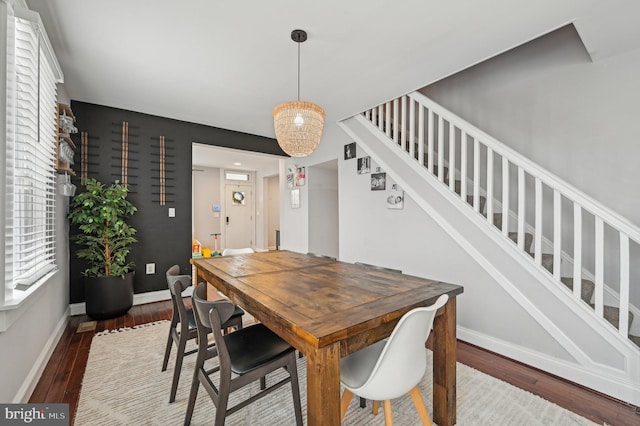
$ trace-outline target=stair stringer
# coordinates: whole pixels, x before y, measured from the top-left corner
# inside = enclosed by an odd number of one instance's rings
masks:
[[[619,293],[605,282],[604,285],[604,305],[620,306],[620,297]],[[574,264],[572,256],[563,249],[561,252],[561,276],[572,276]],[[630,303],[628,307],[629,311],[634,317],[639,319],[638,321],[634,321],[629,328],[629,334],[640,335],[640,308]],[[552,241],[542,234],[541,238],[542,242],[542,253],[552,253],[554,248]],[[596,279],[594,274],[584,266],[581,269],[581,276],[585,279],[595,282]],[[518,214],[509,209],[509,223],[517,224],[518,219]],[[494,198],[494,212],[502,212],[502,201]],[[525,233],[535,234],[534,227],[525,221]],[[486,197],[488,192],[483,188],[479,188],[479,195]],[[473,180],[467,177],[467,183],[470,188],[473,184]],[[511,241],[514,247],[517,247],[517,242]],[[445,160],[445,165],[449,167],[448,161]],[[459,171],[456,170],[456,178],[457,180]],[[548,275],[552,273],[547,271]]]
[[[574,357],[576,364],[505,341],[459,326],[458,330],[463,339],[507,356],[636,405],[640,405],[640,351],[630,342],[621,336],[604,320],[595,316],[592,310],[575,299],[552,279],[545,269],[531,261],[527,254],[514,248],[511,241],[493,228],[481,214],[477,212],[446,187],[440,181],[361,115],[357,115],[339,123],[342,129],[365,149],[368,153],[439,226],[444,230],[539,324],[550,334],[560,346]]]

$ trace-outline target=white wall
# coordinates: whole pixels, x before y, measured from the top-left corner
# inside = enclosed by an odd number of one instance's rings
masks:
[[[640,158],[640,150],[635,123],[640,115],[640,106],[636,96],[640,91],[640,49],[593,63],[571,27],[567,27],[550,35],[457,74],[422,90],[424,94],[616,211],[640,226],[640,197],[635,196],[640,190],[636,171],[637,167],[635,159]]]
[[[214,237],[209,234],[220,233],[220,217],[223,212],[219,212],[216,218],[213,209],[214,205],[222,205],[220,179],[220,169],[216,168],[202,167],[195,167],[193,172],[193,238],[198,239],[203,247],[209,248],[213,251],[215,247]],[[221,243],[218,239],[218,249],[221,250]]]
[[[303,253],[309,252],[309,184],[299,187],[301,203],[300,208],[292,209],[290,201],[291,189],[287,188],[286,177],[286,172],[289,167],[295,168],[301,166],[309,167],[329,161],[342,158],[342,144],[349,140],[344,133],[329,116],[325,122],[325,129],[319,146],[313,154],[304,158],[290,158],[280,161],[279,173],[280,177],[280,224],[282,249]]]
[[[330,162],[312,166],[307,169],[307,176],[309,211],[309,223],[314,225],[309,227],[309,252],[339,258],[339,216],[337,159]]]

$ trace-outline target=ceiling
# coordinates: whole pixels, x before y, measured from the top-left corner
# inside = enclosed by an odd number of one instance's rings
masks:
[[[640,9],[636,0],[620,0],[614,3],[601,0],[543,0],[531,1],[495,0],[407,0],[401,1],[379,0],[237,0],[231,1],[209,0],[27,0],[31,9],[39,12],[65,76],[65,89],[71,99],[141,112],[275,138],[271,112],[278,103],[295,99],[297,87],[297,47],[290,37],[291,29],[306,29],[309,39],[301,45],[301,99],[321,105],[327,113],[326,127],[336,126],[336,122],[382,102],[422,87],[569,23],[573,22],[593,59],[597,59],[638,47],[640,27],[637,23]]]

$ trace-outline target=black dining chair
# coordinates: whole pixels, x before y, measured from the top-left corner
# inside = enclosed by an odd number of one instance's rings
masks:
[[[186,347],[187,341],[197,337],[197,327],[192,308],[187,308],[184,302],[183,294],[187,288],[191,287],[191,276],[187,275],[179,275],[180,270],[178,265],[173,265],[166,273],[166,277],[172,300],[173,310],[171,322],[165,352],[162,368],[162,371],[166,371],[171,351],[174,343],[177,347],[177,351],[169,402],[175,401],[183,360],[183,357],[197,352],[197,349],[186,351]],[[242,319],[244,312],[240,307],[235,306],[233,314],[223,325],[226,330],[243,328]]]
[[[185,426],[190,424],[199,387],[203,385],[216,407],[215,426],[223,426],[227,416],[234,413],[260,398],[288,383],[291,383],[296,425],[303,425],[295,352],[292,347],[261,323],[225,335],[221,334],[221,326],[234,312],[233,304],[227,300],[209,301],[205,300],[205,283],[200,283],[196,288],[192,296],[199,339],[198,353],[184,422]],[[228,404],[231,393],[263,378],[269,373],[282,368],[289,373],[287,377],[229,408]],[[220,365],[210,369],[205,368],[205,361],[217,356]],[[207,346],[209,334],[213,335],[215,346]],[[219,373],[217,384],[213,382],[212,378],[215,373]]]

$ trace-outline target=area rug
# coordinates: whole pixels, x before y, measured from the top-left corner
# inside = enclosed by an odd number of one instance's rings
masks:
[[[93,338],[79,400],[75,421],[75,425],[182,425],[184,420],[195,355],[186,356],[175,403],[168,404],[175,354],[174,347],[167,372],[160,372],[170,322],[162,322],[114,332],[102,332]],[[588,420],[528,392],[459,363],[457,367],[457,424],[463,426],[494,425],[596,425]],[[295,424],[290,386],[287,385],[228,417],[225,425],[261,425],[278,426]],[[382,409],[377,417],[372,415],[370,401],[365,409],[359,408],[357,398],[353,398],[343,425],[385,425]],[[392,402],[394,424],[412,426],[420,423],[411,398],[406,396]],[[212,425],[215,415],[215,406],[201,387],[195,408],[192,425]],[[306,389],[305,358],[298,359],[302,408],[306,423]],[[431,375],[427,373],[419,386],[427,408],[432,413],[432,394]],[[230,406],[240,397],[257,392],[260,386],[256,383],[234,393]],[[278,380],[278,373],[272,373],[266,380],[272,383]],[[431,364],[431,352],[427,363]]]

